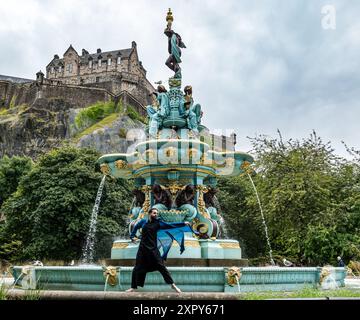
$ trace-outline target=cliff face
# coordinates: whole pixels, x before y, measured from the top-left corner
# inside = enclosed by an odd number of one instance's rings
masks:
[[[61,98],[39,98],[31,105],[22,105],[6,109],[2,109],[0,113],[0,157],[16,155],[25,155],[34,158],[56,147],[63,146],[64,142],[82,147],[92,147],[96,149],[101,153],[125,152],[129,144],[125,139],[127,131],[132,128],[143,128],[144,124],[136,120],[132,120],[128,116],[119,114],[114,114],[105,122],[94,127],[93,131],[89,127],[84,134],[80,132],[76,129],[75,120],[75,116],[81,109],[77,108],[69,102]]]

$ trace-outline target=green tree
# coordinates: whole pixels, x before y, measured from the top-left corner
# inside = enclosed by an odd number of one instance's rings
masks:
[[[3,205],[7,219],[2,235],[16,235],[16,239],[22,243],[22,251],[16,255],[24,259],[54,259],[67,260],[79,258],[89,226],[89,220],[99,184],[102,176],[96,164],[99,154],[95,151],[88,149],[78,149],[68,147],[54,150],[40,158],[29,173],[22,179],[17,190]],[[109,177],[105,183],[103,195],[100,206],[97,237],[100,244],[103,238],[110,238],[120,233],[125,226],[123,216],[127,214],[130,205],[129,196],[131,192],[131,184],[123,180],[113,180]],[[106,253],[98,249],[98,258],[103,255],[109,256],[110,252]]]
[[[268,224],[271,243],[275,255],[285,256],[302,263],[330,263],[340,253],[340,249],[357,239],[350,236],[355,229],[350,230],[348,222],[351,216],[350,211],[345,207],[353,207],[356,199],[343,191],[344,184],[354,187],[354,181],[348,179],[351,174],[348,162],[336,156],[329,143],[325,143],[313,132],[308,139],[283,141],[279,131],[279,138],[275,139],[264,136],[260,136],[251,139],[256,160],[254,167],[256,173],[253,178],[258,190],[264,208],[265,218]],[[318,245],[326,240],[334,245],[332,251]],[[353,208],[353,214],[358,215],[358,210]]]
[[[16,191],[18,185],[20,180],[23,175],[29,172],[32,166],[32,161],[30,158],[26,157],[13,156],[13,157],[4,156],[4,157],[0,159],[0,207],[5,200],[10,197],[10,195]]]
[[[242,176],[227,178],[220,178],[218,181],[218,186],[219,192],[218,196],[221,207],[221,214],[223,215],[228,233],[228,237],[239,241],[242,249],[242,253],[244,257],[253,258],[266,255],[266,240],[263,227],[261,223],[261,217],[258,205],[252,188],[247,177],[243,175]]]

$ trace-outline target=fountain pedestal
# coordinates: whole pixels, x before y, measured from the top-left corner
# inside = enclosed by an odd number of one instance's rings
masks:
[[[180,253],[178,244],[174,242],[169,252],[168,257],[170,259],[222,259],[220,260],[228,259],[234,261],[245,260],[241,258],[241,249],[238,241],[226,239],[205,239],[207,240],[197,239],[191,235],[187,234],[185,236],[185,246],[186,250],[181,254]],[[137,252],[139,243],[134,243],[129,240],[115,240],[111,252],[111,259],[118,260],[135,259]]]

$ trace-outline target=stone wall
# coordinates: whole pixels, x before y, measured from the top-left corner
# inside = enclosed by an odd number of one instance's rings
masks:
[[[9,108],[13,106],[18,106],[24,104],[30,105],[34,103],[37,98],[53,99],[57,99],[61,98],[71,104],[75,108],[82,108],[100,101],[110,101],[114,96],[104,88],[93,88],[76,86],[56,85],[47,84],[39,85],[38,83],[34,82],[30,84],[15,84],[10,82],[0,81],[0,107]]]
[[[76,108],[82,108],[94,104],[99,101],[105,102],[110,101],[112,97],[111,93],[106,90],[102,88],[92,88],[76,86],[54,85],[43,85],[39,88],[40,90],[40,94],[39,92],[38,97],[50,99],[56,99],[60,98],[65,100]]]

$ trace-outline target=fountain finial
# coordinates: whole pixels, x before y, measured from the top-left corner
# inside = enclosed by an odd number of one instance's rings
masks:
[[[170,30],[171,30],[172,23],[174,19],[172,13],[171,8],[169,8],[166,16],[167,25],[167,29]]]
[[[174,78],[178,80],[181,79],[181,69],[179,65],[181,62],[181,48],[186,48],[185,44],[182,41],[181,36],[172,29],[172,23],[174,19],[172,14],[171,7],[166,15],[167,26],[165,29],[164,33],[168,38],[168,47],[169,57],[165,63],[169,68],[175,72]]]

